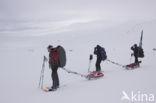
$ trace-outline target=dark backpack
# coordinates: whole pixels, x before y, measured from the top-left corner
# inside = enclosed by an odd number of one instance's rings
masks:
[[[57,52],[59,56],[59,67],[64,67],[66,64],[66,54],[65,50],[62,46],[58,46],[57,48]]]
[[[144,53],[143,48],[139,47],[138,48],[138,57],[143,58],[144,57]]]
[[[106,52],[104,48],[102,47],[101,46],[100,51],[101,59],[104,60],[108,59],[107,58]]]

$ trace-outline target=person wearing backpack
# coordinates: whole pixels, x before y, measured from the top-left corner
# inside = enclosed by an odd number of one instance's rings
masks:
[[[97,45],[94,49],[94,54],[97,55],[96,66],[95,64],[96,68],[96,71],[101,71],[101,66],[100,66],[102,59],[104,61],[107,57],[106,53],[104,48],[99,45]]]
[[[135,60],[134,64],[135,63],[139,63],[138,59],[139,51],[138,47],[139,48],[137,45],[137,44],[134,44],[131,48],[131,49],[133,52],[132,57],[134,54]]]
[[[52,72],[51,76],[53,83],[52,87],[47,91],[55,91],[58,87],[59,89],[59,79],[57,71],[59,66],[59,56],[57,52],[57,48],[53,48],[52,44],[51,46],[50,44],[47,48],[49,53],[49,67],[51,68]]]

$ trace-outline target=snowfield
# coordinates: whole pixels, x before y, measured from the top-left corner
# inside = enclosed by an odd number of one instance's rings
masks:
[[[153,51],[153,48],[156,48],[155,43],[156,45],[156,14],[155,16],[156,7],[153,6],[156,2],[151,0],[142,0],[138,9],[137,6],[141,0],[135,1],[136,0],[129,1],[126,3],[121,0],[118,2],[114,8],[109,6],[116,4],[112,1],[99,1],[102,3],[107,3],[107,7],[103,8],[101,3],[95,3],[96,9],[90,9],[96,14],[101,9],[107,11],[106,16],[107,19],[99,19],[97,14],[94,20],[93,19],[87,19],[82,16],[79,19],[63,21],[56,20],[52,21],[39,22],[29,21],[30,23],[19,25],[16,21],[16,30],[11,27],[15,27],[7,24],[0,29],[0,95],[0,103],[72,103],[130,103],[130,100],[121,100],[124,90],[130,98],[132,92],[136,95],[133,103],[154,103],[156,102],[155,98],[151,99],[153,95],[156,96],[156,84],[155,80],[156,76],[156,51]],[[69,70],[84,74],[86,75],[89,65],[89,55],[93,53],[94,47],[98,44],[104,47],[107,53],[108,59],[121,64],[124,65],[134,62],[134,57],[131,58],[131,52],[130,47],[135,43],[139,43],[141,33],[142,29],[144,31],[143,40],[143,46],[145,57],[138,59],[142,61],[140,68],[132,70],[126,70],[119,66],[113,64],[107,61],[101,62],[101,67],[104,72],[104,77],[96,80],[88,80],[80,76],[68,73],[60,68],[58,71],[60,82],[60,87],[57,91],[45,93],[38,87],[40,74],[42,68],[43,58],[44,54],[48,58],[47,46],[50,44],[54,46],[61,45],[65,48],[67,56],[67,65],[64,67]],[[44,76],[44,88],[52,85],[51,76],[51,70],[46,62]],[[95,70],[96,57],[94,54],[90,70]],[[83,2],[81,1],[78,5],[72,2],[77,7],[71,6],[72,8],[82,12],[80,4]],[[119,14],[108,14],[116,9],[116,8]],[[132,8],[135,12],[129,12],[133,3],[135,8]],[[93,6],[94,2],[91,3],[87,10]],[[30,26],[31,29],[27,28],[26,29],[22,26]],[[64,18],[70,19],[71,14]],[[57,2],[56,5],[63,5],[62,3]],[[128,15],[123,19],[127,9],[127,13]],[[142,95],[146,95],[142,100],[140,99]],[[68,11],[69,7],[65,7],[65,11]],[[63,19],[59,15],[55,15],[60,19]],[[4,18],[2,16],[1,19],[5,24]],[[58,10],[58,14],[63,9],[62,8]],[[87,1],[82,6],[84,8]],[[6,18],[10,23],[10,18]],[[121,13],[121,21],[119,18]],[[145,18],[141,17],[145,14]],[[38,19],[42,18],[41,15]],[[121,11],[125,9],[125,12]],[[148,10],[143,12],[142,10]],[[144,4],[145,6],[147,9],[144,8]]]

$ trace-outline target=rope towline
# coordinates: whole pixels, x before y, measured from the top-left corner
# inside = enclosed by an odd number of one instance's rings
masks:
[[[76,74],[74,75],[79,75],[79,76],[87,78],[87,75],[86,75],[76,72],[69,70],[65,69],[67,68],[61,68],[64,70],[69,73]]]
[[[119,66],[125,68],[125,65],[120,64],[116,62],[112,61],[108,59],[107,60],[108,62],[112,62],[111,63]]]

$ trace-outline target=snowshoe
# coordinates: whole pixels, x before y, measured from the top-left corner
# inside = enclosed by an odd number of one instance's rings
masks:
[[[49,92],[54,91],[58,90],[56,89],[58,88],[48,87],[42,90],[45,92]]]
[[[129,64],[125,66],[127,70],[128,69],[134,69],[140,67],[140,65],[141,61],[138,62],[140,63],[135,63]]]
[[[99,78],[104,76],[104,74],[100,71],[96,72],[98,71],[92,71],[94,72],[90,72],[87,76],[87,77],[89,80],[92,79]]]

